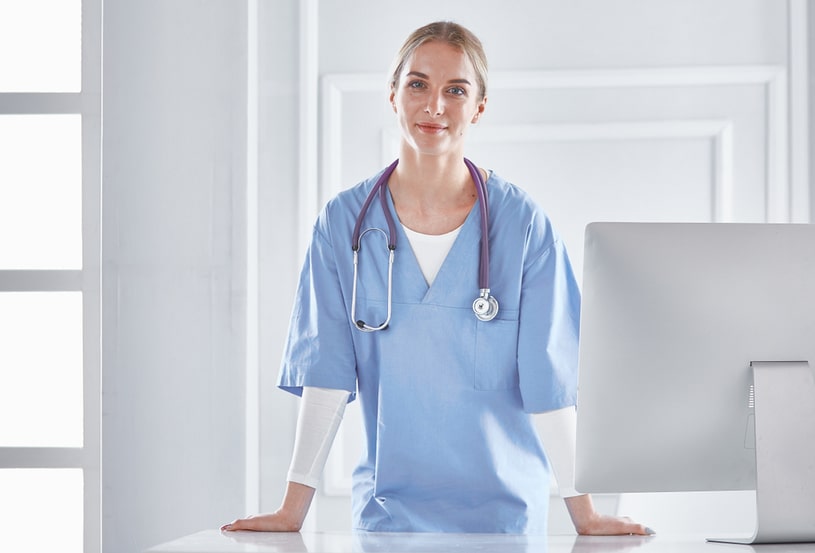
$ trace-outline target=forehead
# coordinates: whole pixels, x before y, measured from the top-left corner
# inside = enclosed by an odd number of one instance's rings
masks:
[[[412,71],[417,71],[432,76],[441,73],[447,78],[460,78],[475,75],[475,70],[469,56],[460,48],[444,42],[436,41],[429,41],[417,47],[406,61],[402,72],[406,74]]]

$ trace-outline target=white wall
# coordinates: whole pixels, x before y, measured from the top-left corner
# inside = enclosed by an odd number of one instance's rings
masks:
[[[246,6],[236,1],[152,0],[107,0],[104,9],[103,334],[103,549],[111,553],[136,553],[152,545],[230,520],[244,511],[244,333],[246,125]]]

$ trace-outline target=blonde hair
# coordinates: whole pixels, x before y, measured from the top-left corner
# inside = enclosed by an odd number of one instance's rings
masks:
[[[468,56],[475,70],[479,92],[479,100],[483,100],[486,96],[487,90],[487,75],[488,69],[486,56],[481,42],[471,31],[459,24],[449,21],[438,21],[426,25],[417,29],[408,37],[395,58],[389,84],[392,89],[396,87],[401,73],[408,59],[418,47],[428,42],[437,41],[445,43],[460,49]]]

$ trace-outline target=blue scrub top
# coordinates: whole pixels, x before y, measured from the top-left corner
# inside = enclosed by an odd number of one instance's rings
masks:
[[[427,285],[401,226],[397,224],[397,244],[393,272],[392,320],[387,330],[370,333],[357,331],[350,319],[353,275],[351,236],[359,210],[379,174],[340,194],[326,205],[316,222],[298,288],[278,384],[283,389],[300,395],[304,386],[335,388],[359,393],[364,427],[364,450],[353,476],[352,510],[354,528],[373,531],[545,533],[550,489],[548,463],[529,414],[575,405],[580,294],[564,247],[542,210],[521,189],[491,173],[487,183],[490,218],[490,289],[501,305],[493,321],[478,321],[471,308],[477,295],[481,229],[479,208],[474,206],[431,287]],[[371,232],[364,236],[359,254],[357,318],[377,326],[385,319],[387,306],[387,247],[382,233]],[[369,209],[362,227],[388,228],[378,200]],[[389,209],[398,221],[389,196]]]

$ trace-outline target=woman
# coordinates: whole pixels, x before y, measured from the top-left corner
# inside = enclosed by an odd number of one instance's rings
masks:
[[[540,443],[545,443],[575,527],[580,534],[646,534],[649,530],[629,520],[597,514],[589,497],[572,489],[579,294],[565,250],[544,214],[523,191],[493,173],[467,166],[463,144],[469,126],[477,122],[486,109],[486,60],[479,40],[463,26],[440,21],[415,30],[398,53],[390,85],[390,100],[401,130],[398,164],[336,197],[321,211],[301,277],[279,384],[281,388],[303,396],[287,492],[278,512],[235,521],[224,530],[299,531],[346,402],[359,393],[365,429],[365,450],[354,474],[353,517],[355,530],[386,531],[546,533],[550,465]],[[501,303],[494,320],[483,320],[473,314],[481,258],[482,220],[479,179],[485,181],[489,219],[489,280]],[[399,222],[389,231],[362,233],[358,265],[352,260],[351,238],[359,213],[364,210],[362,228],[388,229],[386,210]],[[391,288],[385,242],[395,232],[396,247]],[[381,177],[388,187],[381,199],[372,189]],[[538,438],[532,415],[538,412],[545,435]],[[490,311],[491,292],[483,290],[480,307]]]

